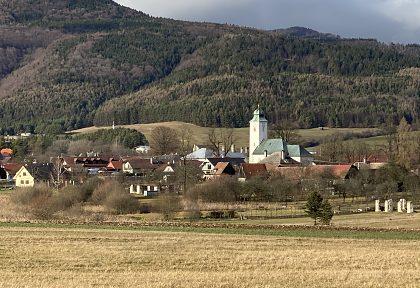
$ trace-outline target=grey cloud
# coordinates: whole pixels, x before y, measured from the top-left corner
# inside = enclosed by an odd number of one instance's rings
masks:
[[[375,38],[385,42],[420,43],[420,24],[416,22],[420,13],[420,0],[276,0],[169,0],[120,0],[119,3],[155,16],[167,17],[184,20],[228,23],[266,29],[286,28],[292,26],[303,26],[323,32],[333,33],[345,37]]]

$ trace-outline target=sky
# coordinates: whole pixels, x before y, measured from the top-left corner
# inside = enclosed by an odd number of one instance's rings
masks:
[[[156,17],[161,17],[192,21],[226,23],[271,30],[296,26],[307,27],[321,32],[337,34],[343,37],[364,38],[374,38],[387,43],[420,43],[420,0],[116,0],[122,5],[130,7]]]

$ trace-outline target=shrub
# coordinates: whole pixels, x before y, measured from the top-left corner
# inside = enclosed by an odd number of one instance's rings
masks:
[[[139,205],[139,201],[135,198],[130,195],[123,190],[118,191],[116,190],[108,194],[105,200],[104,204],[107,209],[118,214],[128,214],[138,212],[140,206]]]
[[[178,212],[181,208],[179,197],[165,194],[159,196],[156,202],[155,207],[155,208],[157,212],[162,214],[165,220],[170,220],[174,218],[176,212]]]
[[[215,179],[202,184],[195,187],[196,191],[202,200],[206,202],[234,202],[239,198],[239,194],[241,190],[241,186],[235,178],[227,177],[223,177],[221,178]]]
[[[52,193],[50,189],[45,185],[37,185],[33,187],[18,189],[12,194],[11,199],[13,203],[27,206],[33,204],[33,203],[39,201],[36,199],[44,199],[44,200],[51,197]]]
[[[75,205],[78,204],[82,203],[84,200],[84,196],[82,191],[78,188],[74,186],[69,186],[65,188],[58,192],[58,194],[53,197],[52,204],[57,211],[63,211],[70,208]]]
[[[103,204],[106,199],[108,194],[110,194],[114,191],[119,191],[124,189],[116,182],[114,181],[106,181],[96,187],[91,196],[91,202],[98,205]]]
[[[102,184],[103,184],[103,180],[100,179],[96,177],[92,178],[89,178],[80,188],[80,192],[83,198],[84,203],[85,202],[89,200],[92,196],[93,192]]]

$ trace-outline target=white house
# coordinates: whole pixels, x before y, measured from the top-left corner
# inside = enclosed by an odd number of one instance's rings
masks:
[[[146,145],[142,145],[144,146],[139,146],[135,148],[134,148],[136,152],[142,154],[146,154],[150,152],[151,151],[151,147]]]
[[[311,165],[313,162],[313,158],[312,154],[302,147],[298,145],[291,145],[282,139],[268,139],[268,122],[260,108],[258,106],[258,109],[254,111],[254,115],[250,122],[249,163],[255,164],[256,163],[287,164],[294,164]]]
[[[35,183],[35,179],[27,169],[25,166],[22,166],[18,172],[17,172],[13,178],[13,179],[15,182],[16,187],[33,187]]]

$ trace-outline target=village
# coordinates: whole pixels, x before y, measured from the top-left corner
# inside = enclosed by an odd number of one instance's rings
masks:
[[[49,162],[19,163],[14,161],[13,151],[8,148],[1,150],[0,183],[4,190],[21,189],[42,185],[58,190],[70,186],[79,187],[92,178],[118,181],[127,193],[140,199],[150,199],[165,195],[185,195],[188,191],[214,185],[216,190],[224,190],[227,181],[238,183],[243,191],[239,192],[229,191],[223,194],[216,192],[211,195],[202,195],[203,201],[241,203],[270,202],[279,203],[279,207],[287,207],[288,202],[295,204],[305,200],[309,191],[316,190],[339,204],[334,206],[334,213],[349,213],[379,211],[393,212],[392,197],[396,201],[405,197],[415,197],[415,193],[409,190],[408,184],[403,185],[397,178],[395,182],[395,188],[380,187],[380,183],[368,186],[361,179],[385,177],[389,165],[387,157],[375,155],[361,155],[357,161],[350,163],[338,163],[317,159],[316,152],[310,152],[300,145],[288,143],[281,138],[270,139],[268,122],[259,106],[254,112],[249,123],[249,147],[236,147],[232,135],[227,133],[223,135],[209,135],[210,142],[205,145],[189,144],[183,153],[157,154],[152,152],[154,147],[147,145],[136,146],[132,155],[126,156],[104,155],[93,151],[84,155],[59,155],[50,158]],[[404,204],[397,211],[414,213],[414,202],[404,200]],[[418,185],[418,175],[413,171],[405,175],[414,181],[414,192]],[[351,204],[345,202],[346,198],[352,198]],[[259,204],[264,210],[268,210],[264,204]],[[344,203],[336,199],[343,199]]]

